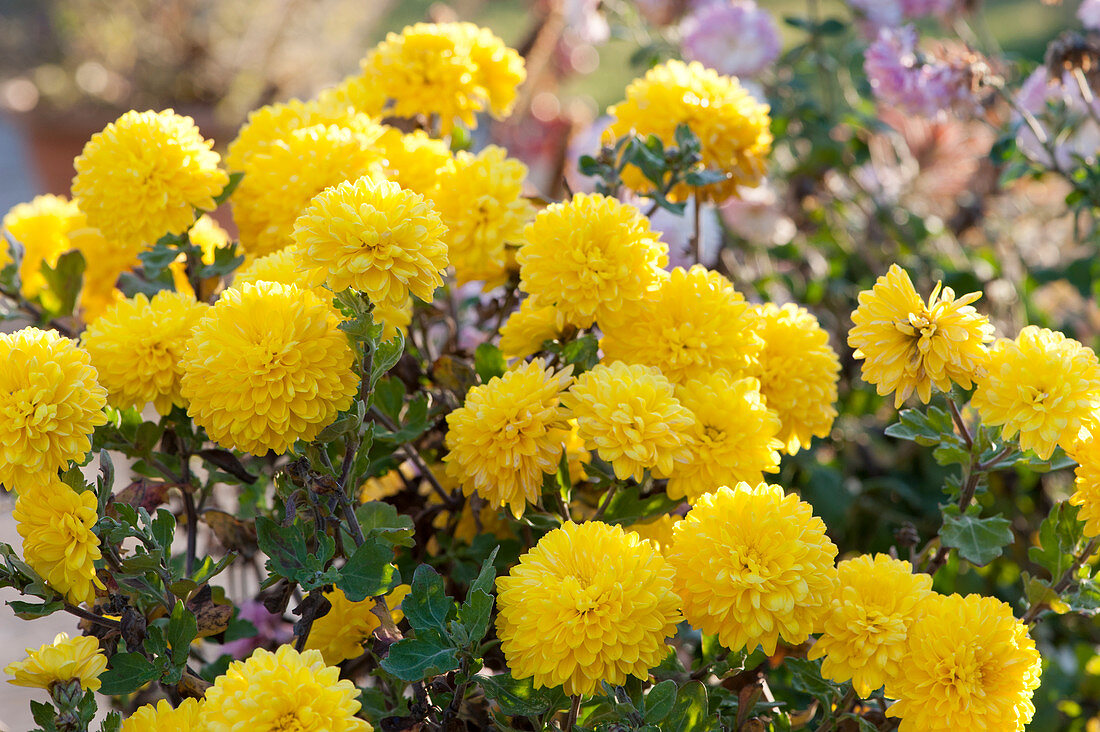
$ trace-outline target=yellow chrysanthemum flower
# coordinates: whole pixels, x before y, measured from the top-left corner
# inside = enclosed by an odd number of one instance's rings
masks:
[[[253,259],[234,273],[233,288],[248,283],[254,284],[263,281],[273,282],[286,285],[294,285],[302,289],[309,289],[321,300],[335,309],[332,291],[323,287],[310,287],[297,246],[293,245],[276,252]],[[384,324],[383,338],[392,339],[398,331],[404,333],[412,318],[412,297],[407,297],[399,307],[388,302],[374,305],[373,317],[375,322]]]
[[[18,486],[22,480],[45,474],[52,474],[72,460],[80,461],[91,447],[90,437],[94,428],[105,423],[106,390],[98,384],[96,371],[91,365],[89,355],[55,332],[26,327],[16,333],[0,334],[0,483],[9,490]]]
[[[576,420],[580,436],[590,448],[595,449],[601,458],[611,464],[618,479],[624,480],[630,477],[640,482],[646,469],[650,469],[659,477],[667,477],[690,460],[694,418],[675,396],[672,384],[655,368],[617,362],[610,365],[599,365],[578,377],[575,384],[562,398],[562,404],[570,410],[570,417]]]
[[[173,708],[167,700],[160,700],[154,705],[150,703],[139,708],[128,718],[122,722],[121,732],[193,732],[200,729],[199,725],[202,709],[201,703],[197,699],[190,698],[182,701],[178,707]]]
[[[430,195],[447,230],[446,240],[450,260],[455,269],[456,280],[460,285],[470,281],[486,281],[486,289],[504,283],[511,263],[510,246],[522,243],[525,227],[535,214],[534,206],[522,196],[523,183],[527,175],[527,167],[519,161],[508,157],[505,149],[490,145],[476,155],[460,151],[451,164],[440,172],[438,188]]]
[[[754,187],[763,176],[772,141],[768,106],[759,102],[732,77],[722,76],[696,62],[686,64],[677,60],[670,60],[649,70],[643,79],[634,80],[627,88],[625,100],[607,111],[614,118],[607,134],[611,139],[633,132],[643,137],[654,134],[667,146],[675,145],[674,130],[681,124],[686,124],[700,140],[703,166],[726,173],[726,180],[698,189],[704,200],[720,201],[737,196],[739,186]],[[631,188],[642,193],[651,191],[654,185],[632,164],[623,171],[623,180]],[[695,189],[679,183],[670,193],[672,200],[686,200]]]
[[[72,231],[86,226],[86,220],[76,203],[55,195],[46,194],[35,197],[31,202],[16,205],[2,218],[3,231],[23,247],[23,258],[18,269],[21,285],[20,292],[26,299],[35,298],[48,284],[41,272],[43,265],[54,267],[59,257],[73,247],[69,237]],[[0,236],[0,268],[12,262],[6,237]]]
[[[317,96],[316,103],[325,108],[349,109],[374,118],[380,118],[387,103],[385,93],[370,79],[360,73],[347,76],[335,85],[322,90]]]
[[[415,130],[411,133],[402,135],[387,151],[387,177],[397,183],[403,188],[428,197],[434,198],[443,175],[452,164],[454,159],[450,149],[446,142],[431,137],[422,130]]]
[[[568,326],[563,313],[557,308],[551,305],[543,306],[536,306],[533,299],[527,298],[521,304],[517,311],[513,312],[500,329],[500,349],[507,358],[525,358],[541,350],[544,343],[549,340],[556,340],[563,336]]]
[[[86,329],[82,343],[99,375],[99,381],[108,391],[108,403],[119,409],[135,407],[140,410],[151,401],[160,415],[169,414],[173,405],[187,406],[179,391],[183,372],[181,358],[193,330],[208,308],[190,295],[162,290],[150,299],[139,293],[133,298],[119,301]]]
[[[356,112],[348,101],[335,99],[330,91],[326,98],[305,102],[295,99],[263,106],[249,113],[237,136],[228,146],[225,162],[229,170],[243,172],[248,170],[251,159],[257,154],[266,152],[286,139],[296,130],[316,125],[336,125],[364,135],[371,140],[377,140],[387,128],[381,126],[369,115]]]
[[[1078,464],[1075,470],[1075,492],[1069,499],[1070,505],[1081,506],[1078,517],[1084,523],[1084,534],[1090,538],[1100,536],[1100,436],[1091,434],[1089,438],[1078,443],[1071,453]]]
[[[104,588],[97,576],[94,562],[101,558],[99,538],[92,531],[98,519],[96,494],[90,490],[79,494],[52,474],[44,473],[37,478],[20,484],[18,497],[13,512],[17,530],[23,540],[23,555],[26,562],[54,589],[65,596],[71,604],[92,603],[95,597],[95,587]]]
[[[14,662],[5,667],[5,673],[14,677],[7,682],[17,686],[48,689],[55,683],[63,683],[77,679],[84,690],[96,691],[101,687],[100,675],[106,670],[107,658],[102,652],[96,638],[86,636],[71,638],[63,632],[57,635],[52,643],[44,644],[37,649],[26,649],[27,657],[24,661]]]
[[[670,651],[665,640],[674,635],[680,616],[671,567],[651,543],[601,522],[567,523],[545,535],[507,574],[497,579],[498,634],[510,670],[515,678],[533,677],[536,688],[563,685],[566,695],[592,694],[603,681],[620,686],[631,676],[647,679],[649,669],[659,664]]]
[[[950,391],[953,382],[968,390],[973,382],[984,376],[988,357],[986,344],[993,340],[993,328],[986,317],[978,313],[970,304],[981,297],[981,292],[970,293],[957,299],[951,289],[937,285],[926,304],[916,292],[907,273],[894,263],[886,275],[878,278],[872,290],[859,293],[859,307],[851,314],[854,326],[848,333],[848,344],[855,349],[854,358],[863,359],[862,374],[864,381],[876,385],[879,395],[895,394],[895,407],[899,407],[914,391],[924,404],[929,401],[933,387],[944,392]]]
[[[584,327],[650,295],[659,284],[667,258],[667,247],[650,228],[648,220],[634,207],[602,195],[581,193],[564,203],[553,204],[539,213],[525,231],[525,244],[515,255],[520,266],[521,287],[538,306],[556,306],[571,324]]]
[[[812,513],[812,506],[778,486],[762,483],[752,487],[742,482],[734,488],[725,487],[703,496],[683,520],[675,525],[673,545],[666,555],[675,572],[675,587],[681,599],[684,616],[693,627],[718,636],[720,643],[734,652],[762,647],[767,655],[773,655],[780,638],[793,646],[804,642],[811,633],[820,630],[837,586],[836,547],[826,536],[824,523]]]
[[[1002,338],[995,343],[989,355],[988,376],[979,380],[971,402],[985,425],[1001,426],[1004,439],[1012,439],[1018,432],[1021,449],[1034,451],[1042,460],[1049,458],[1057,444],[1072,450],[1082,428],[1089,425],[1100,406],[1100,364],[1092,350],[1058,332],[1029,325],[1023,329],[1015,340]]]
[[[326,283],[336,292],[351,288],[367,293],[372,302],[402,306],[410,292],[425,302],[431,302],[436,288],[442,285],[442,271],[447,267],[448,253],[442,238],[446,231],[431,203],[418,194],[403,189],[395,183],[363,177],[325,190],[313,198],[294,225],[293,238],[314,286]]]
[[[749,372],[758,378],[761,392],[769,408],[777,414],[781,425],[778,437],[786,453],[794,454],[801,448],[810,448],[812,436],[827,437],[837,414],[835,405],[840,367],[837,355],[830,346],[828,335],[811,313],[793,304],[781,307],[768,303],[754,308],[757,320],[757,331],[764,344]]]
[[[626,531],[636,534],[642,539],[652,542],[664,555],[671,548],[673,540],[673,530],[676,524],[682,520],[682,516],[666,514],[635,523],[625,527]]]
[[[234,218],[239,228],[241,246],[251,256],[260,256],[277,251],[294,243],[291,237],[295,222],[317,194],[330,187],[366,176],[382,179],[384,152],[381,140],[386,130],[377,124],[365,130],[334,124],[315,124],[290,131],[287,135],[248,157],[242,182],[232,197]]]
[[[345,660],[359,657],[375,631],[381,624],[379,617],[372,611],[377,601],[373,596],[358,602],[351,602],[338,587],[324,594],[331,604],[329,612],[314,621],[306,645],[306,650],[315,649],[321,652],[326,664],[334,666]],[[404,616],[399,607],[404,598],[412,589],[408,584],[395,587],[385,598],[394,622],[399,623]]]
[[[398,494],[405,490],[409,482],[416,478],[417,468],[412,462],[406,461],[397,468],[389,471],[381,476],[369,478],[362,483],[359,489],[358,495],[360,502],[380,501]]]
[[[441,134],[448,134],[457,120],[471,128],[477,127],[475,113],[488,110],[498,117],[509,113],[516,96],[516,90],[526,77],[522,58],[491,32],[468,23],[420,23],[407,27],[399,34],[391,33],[362,60],[363,83],[373,86],[391,101],[390,114],[406,117],[438,115]]]
[[[280,732],[286,730],[323,730],[327,732],[371,732],[372,726],[355,716],[360,709],[359,692],[351,680],[340,679],[338,667],[326,665],[319,650],[308,650],[300,653],[287,644],[273,652],[258,648],[246,661],[234,661],[206,692],[199,727],[206,732]]]
[[[90,225],[99,228],[106,237],[124,246],[150,245],[166,234],[180,234],[194,222],[194,209],[212,211],[216,206],[214,199],[228,183],[228,174],[219,168],[220,155],[212,151],[213,140],[205,140],[191,118],[175,114],[171,109],[160,112],[127,112],[100,132],[93,135],[74,162],[77,172],[72,185],[73,196]]]
[[[604,334],[600,344],[606,361],[620,360],[625,362],[655,366],[673,382],[682,383],[690,379],[703,377],[718,369],[725,369],[734,375],[747,375],[762,347],[762,341],[755,329],[755,316],[751,306],[725,277],[696,264],[688,270],[674,269],[651,298],[625,307],[614,317],[599,322]]]
[[[1035,712],[1031,697],[1040,683],[1041,659],[1027,628],[1015,618],[1009,605],[995,598],[976,595],[933,596],[926,600],[921,615],[911,626],[903,659],[904,669],[887,685],[886,694],[899,700],[887,710],[887,716],[901,718],[900,732],[953,732],[957,730],[993,730],[1008,732],[1021,732]]]
[[[567,416],[559,404],[571,381],[572,366],[556,372],[538,358],[490,380],[488,384],[471,388],[462,407],[447,415],[446,456],[447,470],[460,483],[465,496],[476,492],[493,506],[509,508],[516,517],[522,516],[527,503],[538,502],[544,474],[556,472],[568,430]]]
[[[183,355],[182,397],[189,402],[188,414],[221,446],[258,454],[286,452],[298,439],[311,441],[351,403],[359,383],[353,367],[354,357],[345,334],[338,329],[339,320],[331,308],[305,289],[268,282],[227,289],[196,327]]]
[[[758,381],[753,378],[734,379],[723,369],[700,379],[689,381],[675,389],[680,403],[694,415],[690,461],[674,470],[666,488],[670,498],[685,498],[693,503],[701,496],[731,482],[744,482],[754,486],[762,481],[765,473],[778,473],[780,443],[776,438],[781,422],[762,400]]]
[[[932,577],[926,574],[915,574],[910,563],[881,554],[865,555],[838,564],[839,589],[825,618],[822,637],[811,647],[809,659],[823,658],[822,675],[839,683],[850,681],[860,698],[865,698],[901,673],[909,628],[919,615],[923,601],[931,595]]]
[[[107,239],[100,230],[92,227],[85,227],[71,231],[69,235],[71,246],[82,253],[85,264],[82,289],[79,298],[81,319],[86,323],[94,322],[111,305],[124,297],[121,291],[117,288],[118,280],[123,273],[132,271],[140,264],[139,253],[141,248],[121,246]]]

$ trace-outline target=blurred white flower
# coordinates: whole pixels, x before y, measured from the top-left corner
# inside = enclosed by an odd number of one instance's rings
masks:
[[[737,235],[750,242],[766,246],[776,246],[788,243],[794,238],[796,231],[795,223],[784,214],[776,190],[765,180],[761,185],[754,188],[740,187],[740,197],[728,199],[719,209],[719,213],[726,226]]]
[[[1077,16],[1084,26],[1091,30],[1100,30],[1100,0],[1083,0],[1077,12]]]

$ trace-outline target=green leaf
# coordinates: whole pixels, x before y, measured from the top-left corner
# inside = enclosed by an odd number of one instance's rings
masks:
[[[174,665],[181,666],[186,663],[192,641],[198,636],[198,626],[195,614],[185,607],[182,601],[177,600],[170,617],[166,632],[166,638],[171,654],[171,659]]]
[[[340,578],[336,583],[351,602],[359,602],[369,597],[374,597],[385,594],[396,584],[399,577],[396,566],[392,563],[393,557],[393,546],[372,536],[359,546],[340,570]]]
[[[376,385],[374,393],[374,404],[395,422],[399,422],[406,392],[406,387],[400,379],[395,377],[382,378]]]
[[[1094,578],[1081,581],[1073,591],[1066,595],[1065,600],[1070,612],[1080,613],[1089,616],[1094,616],[1100,613],[1100,583]]]
[[[466,601],[459,609],[457,615],[458,621],[465,630],[471,643],[476,646],[480,644],[488,631],[494,602],[494,597],[479,589],[470,592]]]
[[[673,732],[701,732],[710,728],[708,704],[706,687],[698,681],[691,681],[683,686],[679,691],[672,709],[661,728]]]
[[[158,509],[155,517],[152,521],[150,527],[153,537],[159,547],[165,550],[166,557],[170,551],[175,534],[176,522],[174,515],[169,511],[165,509]]]
[[[139,255],[145,275],[151,278],[155,277],[177,260],[181,252],[178,248],[167,241],[168,237],[162,237],[150,249],[142,251]]]
[[[953,505],[943,509],[943,524],[940,533],[944,546],[956,548],[962,558],[978,566],[984,566],[1001,555],[1004,547],[1014,541],[1010,521],[999,514],[993,517],[983,518],[976,514],[981,510],[976,507],[966,514],[960,514],[958,507]]]
[[[485,690],[486,697],[494,701],[500,706],[502,713],[508,716],[539,716],[565,707],[569,701],[560,686],[549,688],[534,688],[533,678],[514,679],[509,672],[490,676],[477,675],[472,678]]]
[[[566,344],[562,348],[562,357],[565,363],[574,365],[574,376],[591,369],[598,363],[599,359],[598,351],[599,347],[598,340],[594,334],[589,333]]]
[[[64,602],[61,600],[39,603],[31,603],[13,600],[7,602],[16,616],[24,620],[32,620],[50,615],[64,608]]]
[[[415,631],[433,631],[443,634],[447,634],[447,619],[454,605],[452,599],[446,595],[443,579],[434,569],[427,565],[422,564],[415,570],[410,592],[403,601],[402,610]]]
[[[899,421],[887,427],[885,431],[886,435],[897,438],[916,442],[924,446],[930,446],[938,444],[942,440],[943,431],[929,419],[929,415],[914,409],[904,409],[899,412]],[[929,408],[930,415],[935,408]],[[942,409],[937,411],[942,413]]]
[[[369,382],[369,389],[373,391],[379,379],[398,363],[405,350],[405,342],[404,335],[398,330],[392,339],[379,342],[375,350]]]
[[[840,694],[840,689],[838,685],[824,678],[821,671],[821,660],[812,661],[807,659],[789,657],[784,659],[783,664],[791,673],[794,688],[818,699],[827,705],[831,704]]]
[[[1030,548],[1028,554],[1030,559],[1048,571],[1054,580],[1058,580],[1074,564],[1078,550],[1084,536],[1083,532],[1084,526],[1078,519],[1079,507],[1071,505],[1065,500],[1054,505],[1039,527],[1038,545]]]
[[[240,184],[245,174],[244,172],[233,172],[228,175],[229,179],[226,185],[223,189],[214,199],[216,207],[221,205],[230,197]]]
[[[160,673],[157,668],[140,653],[125,652],[116,654],[109,660],[109,668],[100,677],[101,685],[99,692],[105,695],[119,695],[132,693],[140,688],[145,684],[158,678]]]
[[[603,518],[605,522],[613,524],[628,525],[668,512],[679,505],[680,501],[668,498],[666,493],[662,491],[646,498],[640,498],[640,487],[632,486],[619,489],[612,498]]]
[[[238,247],[236,242],[230,242],[228,246],[219,247],[214,250],[214,261],[209,264],[203,264],[198,268],[197,276],[202,279],[221,277],[231,274],[244,262],[245,257],[238,254]]]
[[[661,722],[671,713],[677,698],[677,690],[675,682],[670,679],[661,682],[653,686],[645,697],[643,716],[646,723],[655,724]]]
[[[414,530],[413,520],[410,516],[398,513],[397,509],[391,504],[381,501],[372,501],[363,504],[356,509],[356,514],[364,535],[374,535],[387,541],[396,546],[412,547],[415,543],[413,538]]]
[[[57,728],[56,725],[57,711],[53,705],[32,700],[31,699],[30,704],[33,721],[47,732],[56,732]]]
[[[277,574],[308,588],[320,581],[324,565],[333,555],[334,547],[332,539],[324,535],[318,536],[318,549],[315,553],[309,550],[301,524],[297,522],[288,527],[283,527],[267,517],[261,516],[256,518],[257,543],[261,551],[269,556],[268,565]]]
[[[492,378],[502,376],[507,370],[507,364],[500,349],[495,345],[488,343],[481,343],[476,347],[474,358],[475,370],[483,383],[488,383]]]
[[[99,732],[120,732],[122,719],[120,712],[110,712],[103,721]]]
[[[470,585],[469,592],[473,592],[479,590],[487,594],[492,594],[496,576],[496,572],[494,564],[496,558],[499,551],[499,546],[495,546],[492,550],[488,557],[483,561],[478,575]]]
[[[40,271],[49,286],[49,293],[53,299],[48,303],[43,298],[43,304],[47,306],[48,314],[59,315],[68,315],[73,313],[77,299],[82,287],[85,268],[85,261],[81,251],[73,250],[61,255],[53,267],[44,262],[41,264]]]
[[[416,638],[406,638],[391,646],[387,655],[381,662],[381,667],[401,680],[412,682],[436,676],[459,669],[458,652],[438,630],[418,630]],[[402,608],[408,601],[407,597]]]

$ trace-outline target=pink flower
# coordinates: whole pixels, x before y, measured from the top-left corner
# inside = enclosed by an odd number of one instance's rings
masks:
[[[934,117],[952,108],[965,107],[973,103],[970,90],[971,72],[968,66],[936,58],[919,55],[917,48],[917,34],[912,25],[897,29],[883,28],[875,41],[866,51],[864,67],[876,99],[886,106],[895,107],[914,115]]]
[[[764,180],[759,186],[752,188],[740,187],[739,196],[727,200],[719,209],[719,213],[726,226],[736,235],[754,244],[765,246],[783,245],[791,241],[797,231],[794,222],[784,214],[777,193],[768,182]]]
[[[853,8],[861,21],[860,25],[864,35],[870,38],[876,37],[882,28],[894,28],[900,26],[904,18],[900,0],[848,0],[848,4]]]
[[[1100,0],[1083,0],[1077,12],[1077,16],[1084,26],[1091,30],[1100,30]]]
[[[775,61],[780,54],[781,44],[778,28],[772,14],[758,7],[754,0],[713,0],[695,7],[681,23],[681,44],[685,58],[690,61],[697,61],[725,75],[738,76],[752,76],[762,71]]]
[[[245,658],[258,648],[266,648],[270,649],[289,642],[293,635],[292,625],[279,616],[268,612],[263,603],[253,600],[247,600],[240,605],[238,619],[248,621],[258,630],[254,637],[243,638],[226,643],[222,648],[223,652],[237,658]]]
[[[1041,141],[1031,126],[1018,119],[1017,145],[1028,158],[1043,165],[1071,169],[1083,162],[1095,163],[1100,145],[1100,128],[1093,115],[1100,115],[1100,100],[1094,98],[1092,104],[1094,114],[1089,113],[1088,105],[1072,75],[1067,72],[1062,79],[1051,79],[1046,66],[1040,66],[1025,82],[1019,91],[1016,100],[1020,108],[1032,114],[1045,139]],[[1046,144],[1047,139],[1055,139],[1053,162]],[[1049,104],[1063,111],[1051,113]]]

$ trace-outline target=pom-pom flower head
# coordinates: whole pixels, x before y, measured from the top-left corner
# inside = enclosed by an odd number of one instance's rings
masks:
[[[666,147],[675,145],[675,129],[682,124],[687,124],[701,142],[702,163],[706,168],[719,170],[727,176],[725,180],[702,187],[698,192],[705,199],[719,202],[737,195],[738,186],[754,186],[762,179],[772,141],[768,106],[757,101],[734,78],[720,75],[697,62],[686,64],[677,60],[671,60],[649,70],[643,79],[634,80],[626,89],[626,100],[608,110],[614,119],[608,133],[613,139],[633,132],[643,137],[653,134],[660,138]],[[653,184],[644,177],[639,169],[630,164],[623,172],[623,181],[634,190],[644,194],[652,190]],[[672,200],[686,200],[694,190],[681,182],[669,193]]]
[[[726,278],[697,264],[688,270],[674,269],[650,298],[624,307],[614,317],[600,323],[604,336],[600,344],[606,359],[655,366],[673,382],[681,383],[694,378],[704,378],[717,369],[725,369],[736,375],[747,375],[763,343],[755,329],[755,316],[751,307]]]
[[[19,686],[48,689],[54,684],[78,680],[82,689],[96,691],[101,687],[100,675],[107,669],[107,659],[101,650],[97,639],[89,636],[70,638],[67,633],[62,632],[55,637],[52,643],[45,643],[37,649],[26,649],[27,656],[25,660],[9,664],[4,672],[14,677],[8,683]]]
[[[567,324],[561,312],[555,306],[537,306],[531,298],[527,298],[521,304],[519,308],[510,315],[500,330],[500,347],[505,356],[512,357],[525,358],[541,350],[544,343],[548,340],[556,340],[564,334]]]
[[[216,206],[214,199],[228,183],[228,175],[218,167],[220,156],[211,150],[214,141],[204,139],[192,119],[167,110],[158,113],[130,111],[92,137],[74,163],[77,172],[72,185],[73,196],[91,226],[99,228],[106,237],[125,246],[151,245],[166,234],[181,234],[194,222],[194,209],[213,210]]]
[[[15,205],[3,218],[2,225],[3,231],[23,247],[23,255],[18,272],[21,284],[20,291],[25,298],[35,298],[48,284],[41,272],[42,265],[55,266],[59,257],[73,247],[69,237],[71,232],[85,226],[85,218],[75,203],[58,196],[48,194],[35,197],[31,202]],[[0,269],[12,262],[6,237],[0,236]]]
[[[836,416],[837,385],[840,368],[838,357],[829,344],[828,335],[814,316],[804,309],[791,304],[781,307],[768,303],[754,308],[757,316],[757,333],[762,337],[763,345],[750,372],[760,380],[760,391],[768,406],[779,418],[781,425],[778,437],[789,454],[810,446],[812,437],[827,437]]]
[[[1034,450],[1041,459],[1048,459],[1057,445],[1072,450],[1082,428],[1090,424],[1100,406],[1100,364],[1092,350],[1058,332],[1029,325],[1023,329],[1015,340],[999,339],[990,351],[988,376],[979,381],[971,403],[985,424],[1002,427],[1003,436],[1009,440],[1018,434],[1021,448]]]
[[[656,287],[662,274],[661,269],[667,262],[667,247],[650,228],[648,221],[635,207],[601,195],[581,193],[564,203],[552,204],[538,214],[525,231],[526,242],[516,255],[520,266],[521,287],[534,301],[533,305],[556,306],[571,324],[583,328],[630,303],[642,300]]]
[[[184,354],[181,395],[189,404],[188,413],[219,445],[252,453],[285,452],[299,439],[311,441],[350,404],[359,383],[353,368],[354,357],[345,334],[338,329],[339,320],[333,310],[311,292],[269,281],[226,290],[195,328]]]
[[[441,238],[446,231],[433,207],[421,195],[402,189],[395,183],[363,177],[325,190],[316,196],[295,223],[293,236],[304,265],[312,270],[311,276],[314,286],[326,282],[337,292],[351,287],[367,294],[373,302],[401,306],[410,292],[427,303],[433,299],[435,289],[442,285],[441,273],[447,265],[447,248]]]
[[[863,699],[900,673],[909,628],[920,613],[921,604],[931,593],[932,577],[926,574],[915,574],[909,562],[878,554],[873,557],[866,555],[839,563],[838,572],[840,587],[825,618],[822,637],[815,642],[809,654],[810,659],[825,658],[822,668],[823,675],[839,683],[851,680],[856,693]]]
[[[591,521],[580,525],[569,522],[545,535],[506,576],[497,579],[499,613],[496,626],[509,667],[516,678],[532,677],[537,688],[563,685],[566,695],[592,694],[603,680],[613,685],[623,684],[629,676],[646,679],[649,669],[659,664],[669,652],[666,639],[674,634],[680,617],[672,584],[672,570],[654,545],[619,527]]]
[[[453,158],[450,148],[445,141],[432,138],[421,129],[402,135],[387,148],[387,177],[405,189],[430,197],[436,192],[440,185],[441,176],[452,166]]]
[[[904,659],[904,671],[888,684],[886,694],[899,700],[886,711],[888,716],[901,718],[900,732],[953,732],[957,730],[991,730],[1021,732],[1034,714],[1032,695],[1040,683],[1041,658],[1025,626],[1014,617],[1010,606],[993,597],[951,595],[930,597],[910,629]]]
[[[121,732],[192,732],[200,729],[199,722],[201,715],[201,704],[197,699],[190,698],[182,701],[178,707],[173,708],[167,700],[160,700],[154,705],[150,703],[138,708],[132,715],[122,722]]]
[[[853,357],[864,360],[862,371],[864,381],[876,385],[879,395],[894,394],[895,407],[899,407],[914,391],[924,404],[929,401],[933,387],[944,392],[950,391],[953,382],[969,390],[973,381],[984,376],[988,356],[986,344],[993,340],[993,329],[986,317],[978,313],[970,304],[981,297],[981,293],[970,293],[957,299],[951,289],[937,285],[926,304],[917,294],[907,273],[895,263],[886,275],[879,277],[871,290],[859,293],[859,307],[851,314],[854,325],[848,335],[848,345],[856,349]]]
[[[97,499],[94,492],[88,491],[79,494],[52,474],[47,473],[21,485],[13,514],[18,532],[23,538],[23,555],[25,560],[52,588],[65,595],[71,604],[93,603],[95,595],[95,587],[104,587],[96,575],[95,561],[101,559],[100,540],[92,530],[97,521]]]
[[[466,496],[475,492],[495,506],[508,506],[515,516],[521,516],[527,503],[537,502],[545,474],[557,470],[563,446],[569,432],[565,410],[560,405],[562,393],[570,385],[572,366],[556,373],[540,359],[536,359],[470,390],[463,406],[448,415],[447,457],[448,472],[460,482]]]
[[[293,244],[292,235],[296,221],[317,194],[330,187],[366,176],[382,179],[384,157],[380,141],[386,131],[377,124],[365,129],[334,124],[314,124],[293,130],[286,136],[250,156],[244,168],[245,176],[232,198],[234,218],[239,228],[241,245],[249,255],[258,256],[274,252]]]
[[[601,364],[581,375],[561,400],[578,424],[578,432],[588,446],[597,450],[600,457],[611,464],[617,478],[624,480],[630,477],[640,482],[646,469],[650,469],[659,477],[672,476],[675,466],[689,462],[694,418],[676,397],[669,381],[655,368],[616,362],[609,366]]]
[[[86,330],[83,337],[83,344],[99,374],[99,381],[107,390],[109,404],[120,409],[135,407],[140,410],[151,401],[160,414],[169,414],[173,405],[186,406],[179,389],[182,373],[181,357],[192,331],[208,307],[186,294],[162,291],[150,299],[139,293],[134,298],[118,302]]]
[[[438,189],[431,194],[447,232],[444,239],[447,243],[449,258],[455,269],[456,280],[460,285],[470,281],[486,281],[486,288],[502,284],[506,278],[511,260],[510,246],[522,243],[525,225],[534,217],[534,208],[522,195],[523,184],[527,174],[527,167],[517,160],[508,158],[505,149],[489,145],[475,156],[465,152],[458,152],[453,163],[440,173]]]
[[[780,638],[795,646],[820,629],[837,585],[837,573],[833,563],[838,550],[825,534],[825,524],[812,514],[812,507],[778,486],[761,483],[753,488],[742,482],[734,488],[724,487],[702,497],[686,517],[674,526],[674,540],[667,556],[675,571],[676,590],[681,599],[684,616],[693,627],[718,636],[720,643],[731,651],[749,650],[761,646],[766,654],[773,655]]]
[[[199,729],[210,732],[277,732],[283,730],[324,730],[328,732],[371,732],[371,725],[355,716],[360,708],[359,691],[350,680],[340,680],[339,668],[326,665],[319,651],[310,649],[301,653],[284,644],[275,653],[259,648],[246,661],[234,661],[206,692]]]
[[[689,381],[675,390],[680,401],[694,416],[690,462],[676,468],[668,482],[667,491],[670,498],[686,498],[691,501],[732,481],[745,482],[754,485],[762,481],[764,472],[778,472],[779,459],[777,434],[780,428],[779,420],[762,399],[757,380],[752,378],[732,379],[726,371],[719,370],[702,379]]]
[[[391,114],[399,116],[438,115],[441,133],[448,134],[457,120],[471,128],[477,127],[475,113],[488,109],[498,116],[509,114],[516,95],[516,90],[526,77],[522,58],[489,31],[468,23],[419,23],[405,28],[400,34],[391,33],[362,60],[363,79],[391,101]]]
[[[1088,439],[1078,443],[1072,453],[1073,458],[1078,462],[1075,472],[1075,493],[1068,499],[1071,505],[1080,506],[1078,517],[1084,524],[1084,534],[1089,537],[1100,537],[1100,436],[1090,435]]]
[[[0,484],[9,489],[19,487],[21,480],[55,472],[72,460],[81,460],[91,447],[90,436],[95,427],[107,422],[102,410],[106,403],[106,390],[97,383],[97,376],[87,353],[53,331],[26,328],[12,334],[0,334]]]

